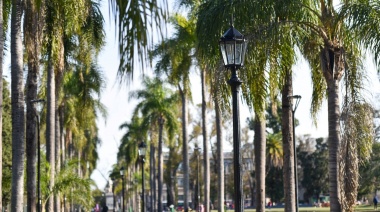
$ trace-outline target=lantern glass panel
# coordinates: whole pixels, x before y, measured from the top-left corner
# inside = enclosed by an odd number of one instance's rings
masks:
[[[234,50],[234,41],[232,42],[226,42],[226,46],[227,60],[227,64],[230,65],[235,63]]]
[[[139,156],[145,156],[146,152],[146,148],[139,148]]]
[[[227,64],[226,51],[226,47],[225,42],[221,41],[220,44],[221,52],[223,60],[223,62],[226,66]]]
[[[241,62],[241,66],[244,66],[244,61],[247,47],[247,43],[245,40],[242,45],[242,49]]]

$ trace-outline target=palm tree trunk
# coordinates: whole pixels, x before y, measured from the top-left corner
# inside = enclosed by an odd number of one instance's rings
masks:
[[[36,155],[37,145],[37,133],[36,120],[37,118],[35,113],[37,112],[35,104],[30,101],[37,98],[37,73],[38,67],[36,70],[32,61],[28,60],[28,65],[27,88],[26,90],[27,94],[26,100],[27,109],[26,120],[27,118],[26,129],[26,151],[27,159],[26,163],[27,167],[26,171],[27,173],[27,210],[32,212],[36,211],[36,197],[37,191],[36,187],[37,159]]]
[[[338,156],[340,141],[340,130],[339,119],[340,115],[339,100],[339,82],[335,80],[328,82],[328,117],[329,135],[328,139],[329,155],[329,172],[330,194],[330,207],[331,211],[341,211],[340,207],[339,198],[340,191],[339,178],[339,171]]]
[[[36,5],[30,0],[26,1],[26,6],[24,19],[25,23],[25,42],[28,59],[28,71],[26,93],[27,91],[26,102],[27,107],[26,122],[26,137],[27,171],[27,211],[32,212],[36,211],[36,201],[37,197],[36,178],[37,168],[36,157],[37,143],[37,134],[36,119],[36,104],[31,102],[31,100],[37,99],[37,88],[38,90],[37,80],[39,68],[39,58],[40,53],[39,36],[41,32],[39,29],[39,25],[40,15],[37,11]]]
[[[22,43],[21,22],[23,5],[22,0],[12,0],[11,25],[11,88],[12,110],[12,167],[11,210],[16,212],[23,211],[24,173],[25,147],[24,139],[25,135],[24,98],[23,73],[23,48]]]
[[[203,178],[204,186],[204,206],[205,212],[209,212],[210,208],[210,160],[208,152],[209,152],[207,134],[207,129],[206,108],[207,108],[206,101],[206,70],[203,68],[201,71],[202,96],[202,123],[203,145],[203,155],[204,161],[203,159],[204,167],[204,174]]]
[[[155,148],[152,142],[150,145],[150,183],[151,187],[150,194],[150,209],[151,211],[155,211],[155,201],[156,203],[155,194],[155,165],[154,167],[155,162],[154,157],[155,159]]]
[[[187,109],[188,111],[187,105],[186,90],[182,90],[180,87],[180,91],[182,103],[182,121],[183,145],[182,143],[183,151],[183,159],[184,179],[184,184],[183,189],[184,187],[184,206],[185,212],[188,212],[189,206],[188,202],[189,198],[189,168],[188,147],[188,137],[187,126],[188,120],[187,115]]]
[[[215,105],[215,118],[216,124],[217,154],[217,162],[216,160],[217,165],[218,185],[218,212],[223,212],[224,210],[224,164],[223,145],[222,128],[221,113],[218,97],[215,97],[214,103]]]
[[[284,183],[285,209],[285,212],[294,212],[296,203],[295,198],[295,189],[294,166],[294,161],[293,132],[291,122],[292,124],[292,117],[291,98],[287,98],[292,95],[293,91],[292,82],[292,75],[290,69],[286,74],[285,81],[284,85],[282,89],[282,130],[283,150],[284,156],[283,160],[284,166],[283,165]]]
[[[66,159],[66,152],[65,137],[63,132],[64,130],[64,106],[60,106],[58,110],[59,115],[59,119],[60,123],[59,122],[60,134],[60,139],[61,145],[60,143],[61,149],[60,157],[61,163],[62,164]]]
[[[49,163],[50,167],[49,192],[50,190],[51,192],[54,184],[55,168],[55,76],[52,62],[53,63],[51,55],[49,57],[47,87],[47,100],[46,133],[46,152],[47,162]],[[47,201],[46,210],[48,212],[54,211],[54,197],[52,194]]]
[[[321,63],[321,67],[327,84],[328,106],[328,128],[329,134],[328,138],[329,158],[329,163],[328,167],[329,171],[329,180],[330,202],[330,211],[339,212],[341,211],[340,201],[339,168],[339,156],[338,158],[340,144],[341,140],[340,135],[340,125],[339,121],[340,117],[339,96],[339,83],[343,74],[344,68],[344,62],[343,57],[344,53],[342,47],[331,47],[327,43],[325,47],[320,53]]]
[[[63,78],[64,66],[64,51],[63,38],[61,38],[59,56],[57,69],[58,71],[57,75],[55,79],[56,88],[55,91],[55,162],[56,160],[55,169],[55,173],[59,173],[61,166],[61,156],[60,158],[61,150],[61,141],[60,128],[61,130],[60,123],[59,104],[59,95],[61,91],[61,87]],[[59,211],[60,205],[60,199],[59,194],[55,194],[54,197],[54,211]]]
[[[266,147],[266,125],[264,116],[263,114],[261,118],[258,114],[256,114],[254,132],[255,132],[254,139],[255,162],[256,178],[256,211],[260,212],[264,212],[265,210],[265,177]]]
[[[2,11],[3,5],[3,1],[0,1],[0,105],[2,109],[3,107],[3,62],[4,42],[4,37],[3,18],[3,9]],[[2,158],[2,154],[0,154],[0,191],[3,191],[2,190],[2,173],[3,169],[2,164],[3,159]],[[2,133],[0,133],[0,153],[4,152],[3,151],[2,148],[3,144]],[[3,123],[2,112],[3,110],[0,110],[0,132],[2,132],[2,121]],[[3,209],[2,192],[0,192],[0,211],[3,211]]]
[[[159,125],[159,131],[158,150],[158,211],[163,211],[162,203],[163,197],[162,199],[163,185],[163,158],[162,154],[163,144],[163,128],[164,120],[161,116],[158,121]]]
[[[156,211],[158,207],[158,203],[157,186],[157,167],[156,169],[157,165],[156,158],[154,158],[153,161],[154,162],[153,167],[154,176],[153,183],[153,190],[154,206],[154,210]]]

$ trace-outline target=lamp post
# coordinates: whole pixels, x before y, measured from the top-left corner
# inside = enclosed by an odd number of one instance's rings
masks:
[[[122,179],[122,211],[125,212],[125,208],[124,201],[125,203],[124,198],[124,185],[125,187],[124,182],[124,173],[125,175],[124,171],[125,171],[123,166],[120,170],[120,175]]]
[[[234,183],[235,211],[240,212],[244,210],[242,198],[242,181],[241,168],[242,160],[240,150],[241,145],[240,136],[240,127],[239,106],[238,97],[242,81],[238,78],[237,74],[237,70],[244,65],[244,58],[247,44],[245,39],[243,35],[237,30],[233,26],[232,21],[232,17],[230,27],[224,34],[220,39],[219,43],[224,64],[225,67],[231,69],[231,77],[228,82],[231,86],[233,105],[233,153],[234,161],[233,159],[234,169]]]
[[[294,169],[295,187],[295,196],[296,212],[300,211],[299,210],[298,193],[298,183],[297,164],[297,157],[296,148],[295,129],[295,112],[298,106],[301,99],[301,96],[299,95],[294,95],[292,96],[288,96],[288,98],[292,100],[291,102],[292,108],[292,118],[293,136],[293,141],[294,159]],[[293,100],[295,100],[295,102],[293,105]]]
[[[41,212],[42,208],[41,189],[41,167],[41,161],[40,142],[40,117],[38,111],[35,112],[36,117],[37,127],[37,174],[38,172],[37,177],[38,198],[37,211],[40,212]],[[36,103],[43,103],[46,101],[43,99],[35,99],[37,100],[33,100],[29,101],[33,104]]]
[[[199,169],[200,164],[199,164],[200,162],[199,157],[199,153],[200,147],[196,147],[194,148],[197,152],[197,201],[198,211],[202,211],[200,209],[200,190],[199,177],[200,167]]]
[[[141,166],[142,172],[142,212],[145,212],[145,197],[144,174],[144,167],[146,151],[146,146],[145,142],[141,142],[138,147],[139,148],[138,152],[141,159],[142,167]]]

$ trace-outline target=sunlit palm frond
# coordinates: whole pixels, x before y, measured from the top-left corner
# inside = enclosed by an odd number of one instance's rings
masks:
[[[139,61],[143,67],[146,64],[148,49],[152,47],[153,43],[153,35],[149,33],[155,31],[161,36],[165,28],[165,24],[167,17],[167,4],[166,0],[162,1],[153,0],[149,1],[127,1],[109,0],[109,8],[113,15],[114,16],[115,24],[118,28],[119,53],[120,57],[120,63],[118,71],[118,74],[120,82],[127,81],[133,79],[133,73],[136,68],[136,61]]]

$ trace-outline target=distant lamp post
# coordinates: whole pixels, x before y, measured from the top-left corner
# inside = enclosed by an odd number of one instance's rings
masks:
[[[124,185],[125,187],[124,182],[124,176],[125,172],[124,174],[125,171],[123,166],[120,170],[120,175],[122,179],[122,211],[125,212],[125,206],[124,201],[125,203],[124,194]]]
[[[41,163],[40,136],[40,119],[39,112],[36,110],[35,112],[37,124],[37,166],[37,173],[38,171],[37,178],[37,183],[38,195],[37,193],[38,198],[37,211],[40,212],[42,211],[42,207],[41,188]],[[29,101],[33,104],[38,103],[43,103],[46,101],[43,99],[35,99],[37,100],[33,100]]]
[[[234,166],[234,185],[235,211],[240,212],[244,210],[244,207],[242,199],[243,196],[241,167],[242,161],[240,150],[241,145],[240,136],[240,128],[239,105],[238,98],[240,87],[242,81],[238,78],[237,74],[237,70],[244,65],[244,60],[246,49],[247,43],[243,35],[237,30],[232,26],[233,18],[231,18],[231,26],[224,34],[220,39],[219,43],[224,64],[225,67],[231,69],[231,77],[228,82],[231,87],[233,102],[233,156],[234,158],[233,162]]]
[[[139,148],[138,152],[141,159],[142,166],[141,170],[142,168],[142,212],[145,212],[145,196],[144,175],[144,167],[146,151],[146,144],[143,142],[141,142],[138,147]]]
[[[294,169],[295,187],[295,196],[296,212],[300,211],[299,210],[298,190],[298,183],[297,164],[297,155],[296,148],[295,129],[295,113],[301,99],[301,96],[299,95],[294,95],[292,96],[288,96],[289,99],[291,99],[292,111],[292,118],[293,136],[293,141],[294,159]],[[294,103],[292,102],[295,101]]]

